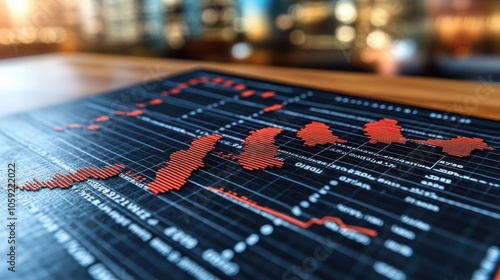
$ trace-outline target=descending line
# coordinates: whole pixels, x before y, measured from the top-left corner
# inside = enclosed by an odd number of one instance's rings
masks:
[[[340,218],[336,217],[329,216],[325,216],[320,219],[314,217],[305,222],[299,220],[280,212],[270,208],[258,205],[257,203],[243,196],[239,196],[235,193],[230,191],[226,191],[222,188],[217,189],[209,186],[205,187],[210,190],[221,194],[236,200],[240,202],[248,205],[252,207],[270,214],[302,228],[307,229],[314,225],[323,225],[327,222],[335,222],[339,227],[343,229],[355,231],[372,237],[376,237],[378,235],[377,231],[370,229],[362,227],[354,226],[345,224]]]

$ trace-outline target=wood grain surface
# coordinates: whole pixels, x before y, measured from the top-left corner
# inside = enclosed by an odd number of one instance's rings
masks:
[[[500,86],[488,83],[488,76],[479,76],[475,82],[406,77],[389,77],[366,74],[291,68],[284,68],[236,64],[229,64],[109,55],[75,53],[77,54],[52,54],[0,60],[0,93],[3,106],[0,115],[5,115],[64,102],[132,85],[200,67],[309,87],[346,93],[354,95],[442,110],[492,119],[500,120]]]

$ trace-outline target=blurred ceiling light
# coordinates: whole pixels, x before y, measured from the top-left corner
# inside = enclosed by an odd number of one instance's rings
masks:
[[[51,44],[55,43],[57,39],[57,35],[53,28],[45,27],[41,29],[40,29],[38,33],[38,40],[46,44]]]
[[[202,21],[206,24],[216,24],[219,19],[219,13],[217,10],[209,8],[210,9],[205,9],[202,13]]]
[[[316,23],[324,21],[331,16],[331,11],[330,4],[327,0],[322,2],[304,2],[300,5],[297,4],[289,9],[292,15],[298,22],[306,24]]]
[[[306,41],[306,34],[301,30],[295,30],[291,32],[289,37],[291,42],[296,45],[301,45],[305,43]]]
[[[90,35],[94,35],[99,33],[102,32],[104,26],[103,25],[102,21],[101,21],[98,19],[89,19],[87,23],[82,25],[84,26],[82,27],[85,33]]]
[[[389,35],[388,34],[384,32],[379,30],[375,30],[368,34],[366,41],[367,45],[372,48],[378,50],[383,49],[389,46],[390,44],[391,39]]]
[[[235,44],[234,44],[231,51],[234,58],[241,60],[248,58],[252,54],[253,50],[252,46],[249,44],[245,42],[240,42]]]
[[[268,18],[266,8],[267,10],[267,5],[263,5],[264,1],[258,1],[252,0],[250,1],[242,1],[242,18],[243,28],[245,33],[248,40],[254,42],[263,42],[268,38],[270,34]]]
[[[163,2],[167,5],[176,5],[181,4],[181,0],[163,0]]]
[[[353,2],[346,0],[342,0],[338,2],[337,3],[335,7],[335,17],[336,17],[338,21],[348,24],[352,23],[356,20],[357,16],[357,12],[356,8],[353,3]]]
[[[0,44],[7,45],[9,45],[14,44],[16,37],[15,33],[12,30],[3,28],[1,29],[0,30]]]
[[[356,33],[356,32],[354,28],[350,26],[344,25],[339,27],[338,27],[335,32],[335,35],[339,41],[344,42],[350,42],[355,39]]]
[[[182,37],[173,37],[168,39],[168,44],[172,49],[179,49],[183,47],[185,43],[185,39]]]
[[[11,15],[18,18],[21,17],[26,14],[29,7],[29,0],[6,0],[8,6],[11,12]]]
[[[165,33],[168,43],[169,46],[173,49],[179,49],[183,47],[185,43],[184,34],[183,29],[184,31],[183,25],[179,23],[175,23],[177,24],[171,24],[170,27],[165,27]]]
[[[26,26],[19,29],[18,30],[17,35],[17,39],[21,42],[25,44],[30,44],[34,42],[36,40],[37,36],[37,31],[35,28]]]
[[[489,25],[490,28],[493,33],[500,33],[500,13],[496,13],[498,14],[495,14],[490,18]]]
[[[293,27],[293,20],[291,16],[286,14],[281,14],[283,15],[279,15],[276,19],[276,25],[278,28],[279,29],[283,30],[287,30]]]
[[[382,26],[386,24],[389,20],[389,12],[381,8],[375,8],[372,12],[370,18],[370,22],[375,26]]]

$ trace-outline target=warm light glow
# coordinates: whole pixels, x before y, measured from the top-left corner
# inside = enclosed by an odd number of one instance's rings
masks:
[[[24,16],[27,12],[29,7],[29,0],[6,0],[8,7],[10,10],[11,14],[15,17],[20,17]]]
[[[357,16],[357,12],[356,8],[353,3],[353,2],[345,0],[341,0],[336,4],[335,11],[335,17],[341,22],[348,24],[352,23],[356,20]]]
[[[21,43],[28,44],[32,43],[36,40],[37,36],[37,31],[35,28],[31,27],[25,27],[18,29],[17,36],[17,38]]]
[[[38,33],[38,40],[46,44],[51,44],[55,43],[57,39],[57,35],[54,29],[52,28],[45,27],[45,28],[40,29]]]
[[[356,32],[354,28],[350,26],[344,26],[346,25],[342,26],[341,26],[336,29],[335,35],[339,41],[344,42],[350,42],[355,38],[356,34]]]
[[[303,2],[305,3],[292,5],[289,10],[291,15],[299,22],[305,24],[309,24],[316,23],[324,21],[331,16],[331,8],[330,3],[326,2]]]
[[[490,19],[489,24],[490,30],[494,33],[500,33],[500,13],[496,13],[498,14],[494,14]]]
[[[12,30],[3,28],[1,29],[0,30],[0,44],[7,45],[9,45],[14,44],[16,36],[14,32]]]
[[[375,26],[382,26],[386,24],[388,22],[389,18],[389,13],[385,10],[381,8],[375,8],[372,12],[370,18],[370,22]]]
[[[267,8],[263,1],[251,0],[253,1],[243,1],[242,3],[243,5],[241,10],[242,12],[241,16],[243,28],[246,35],[248,41],[255,42],[260,42],[264,41],[269,37],[270,33],[268,18],[265,10]]]
[[[185,44],[184,33],[184,28],[182,24],[176,23],[178,24],[172,24],[169,28],[165,26],[165,35],[168,42],[168,45],[173,49],[178,49],[182,48]]]
[[[471,15],[444,15],[436,18],[434,22],[434,31],[441,44],[447,48],[448,50],[456,55],[462,56],[467,55],[473,52],[474,45],[481,41],[486,36],[487,28],[487,21],[484,17]]]
[[[276,25],[278,28],[279,29],[283,30],[287,30],[293,27],[293,20],[291,16],[284,14],[280,15],[276,18]]]
[[[211,24],[216,24],[219,19],[219,13],[217,10],[213,9],[206,9],[202,12],[202,16],[201,17],[203,22],[210,25]]]
[[[374,49],[382,49],[388,47],[390,44],[391,40],[390,36],[386,33],[382,31],[378,30],[372,32],[366,37],[366,42],[368,46]]]

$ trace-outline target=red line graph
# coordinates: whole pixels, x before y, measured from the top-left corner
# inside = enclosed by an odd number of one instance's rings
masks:
[[[222,194],[252,207],[270,214],[302,228],[307,229],[314,225],[324,225],[325,222],[335,222],[340,228],[354,231],[370,236],[375,237],[378,235],[377,231],[370,229],[362,227],[354,226],[345,224],[340,218],[336,217],[329,216],[325,216],[320,219],[314,217],[310,219],[306,222],[301,221],[297,219],[275,210],[268,207],[258,205],[255,201],[248,199],[247,197],[241,196],[234,192],[226,191],[222,188],[219,189],[208,186],[208,189]]]
[[[194,140],[187,150],[182,150],[172,153],[166,167],[162,168],[157,172],[155,180],[149,183],[148,184],[148,189],[155,194],[158,194],[168,192],[172,190],[179,190],[186,184],[187,180],[192,174],[192,173],[200,168],[204,167],[204,159],[215,147],[217,141],[223,137],[220,135],[210,135],[208,136],[204,136]]]
[[[98,118],[94,119],[94,122],[98,123],[99,122],[106,122],[110,120],[110,117],[106,115],[102,115],[104,116],[96,117]]]
[[[248,90],[243,92],[239,95],[242,96],[240,97],[247,98],[255,94],[257,92],[254,90]]]
[[[234,89],[240,91],[240,90],[244,90],[246,89],[246,85],[244,84],[239,84],[235,86],[234,85]]]
[[[226,80],[222,77],[218,77],[211,79],[207,77],[202,77],[198,78],[194,78],[187,81],[178,83],[176,87],[169,90],[162,91],[160,94],[163,96],[176,95],[182,93],[183,89],[186,89],[192,86],[195,86],[201,83],[206,83],[211,82],[215,84],[220,84],[225,87],[233,87],[234,90],[239,91],[246,90],[240,94],[243,97],[249,97],[255,94],[256,90],[247,90],[247,85],[242,83],[238,84],[232,80]],[[164,104],[164,100],[160,98],[156,98],[146,102],[135,103],[135,105],[138,109],[130,111],[117,110],[114,115],[118,116],[137,117],[145,113],[141,110],[151,106]],[[88,125],[86,125],[87,129],[90,130],[95,131],[100,129],[100,126],[93,123],[105,122],[110,121],[110,117],[105,115],[96,118]],[[79,129],[83,127],[83,125],[74,123],[66,126],[55,126],[54,129],[57,132],[61,132],[67,129]],[[261,94],[261,98],[270,98],[275,96],[275,91],[268,91]],[[274,105],[265,109],[266,112],[281,109],[275,106],[283,106],[281,105]]]
[[[231,153],[225,154],[222,152],[220,152],[216,155],[218,156],[225,159],[236,160],[238,160],[239,157],[238,156]]]
[[[261,98],[271,98],[276,96],[276,93],[273,91],[265,91],[267,92],[263,92],[261,95]]]
[[[67,125],[66,128],[71,129],[78,129],[82,127],[81,124],[72,123],[72,124]]]
[[[92,131],[99,130],[100,128],[100,126],[99,125],[91,124],[92,125],[88,125],[87,128],[87,129]]]
[[[283,108],[284,106],[281,104],[275,104],[270,106],[269,106],[263,109],[264,112],[266,113],[279,110]]]
[[[243,153],[239,155],[238,159],[240,164],[244,169],[251,170],[261,170],[270,167],[276,167],[281,168],[284,163],[276,158],[278,155],[278,146],[274,145],[275,137],[283,131],[282,129],[269,127],[250,132],[250,134],[244,141]]]
[[[413,140],[411,141],[429,145],[441,147],[443,153],[458,157],[463,157],[470,156],[472,151],[477,150],[495,150],[486,144],[483,139],[479,138],[470,138],[458,136],[458,137],[447,140],[440,139],[418,140]]]
[[[338,143],[345,143],[348,141],[340,139],[332,133],[329,126],[323,123],[314,121],[305,126],[297,132],[297,137],[303,140],[305,146],[313,147],[317,145],[331,144]]]
[[[21,190],[32,191],[36,191],[42,188],[47,188],[52,189],[57,188],[66,189],[71,187],[74,183],[81,182],[85,181],[89,179],[97,179],[104,180],[116,176],[121,173],[125,166],[121,164],[110,166],[105,166],[104,168],[100,169],[96,167],[86,167],[79,169],[74,173],[69,173],[65,175],[60,173],[56,173],[54,177],[50,181],[41,182],[35,178],[33,179],[34,183],[27,183],[23,186],[17,187]]]
[[[393,119],[385,118],[378,121],[367,123],[364,125],[364,129],[365,135],[370,138],[369,143],[371,144],[375,144],[379,142],[387,144],[397,143],[401,144],[405,144],[407,140],[401,133],[402,128],[398,125],[398,121]]]
[[[223,84],[224,87],[228,87],[233,86],[235,82],[231,80],[226,80]]]
[[[136,107],[142,109],[149,107],[147,106],[160,105],[164,103],[164,101],[160,98],[156,98],[149,101],[150,102],[142,103],[136,103]]]

